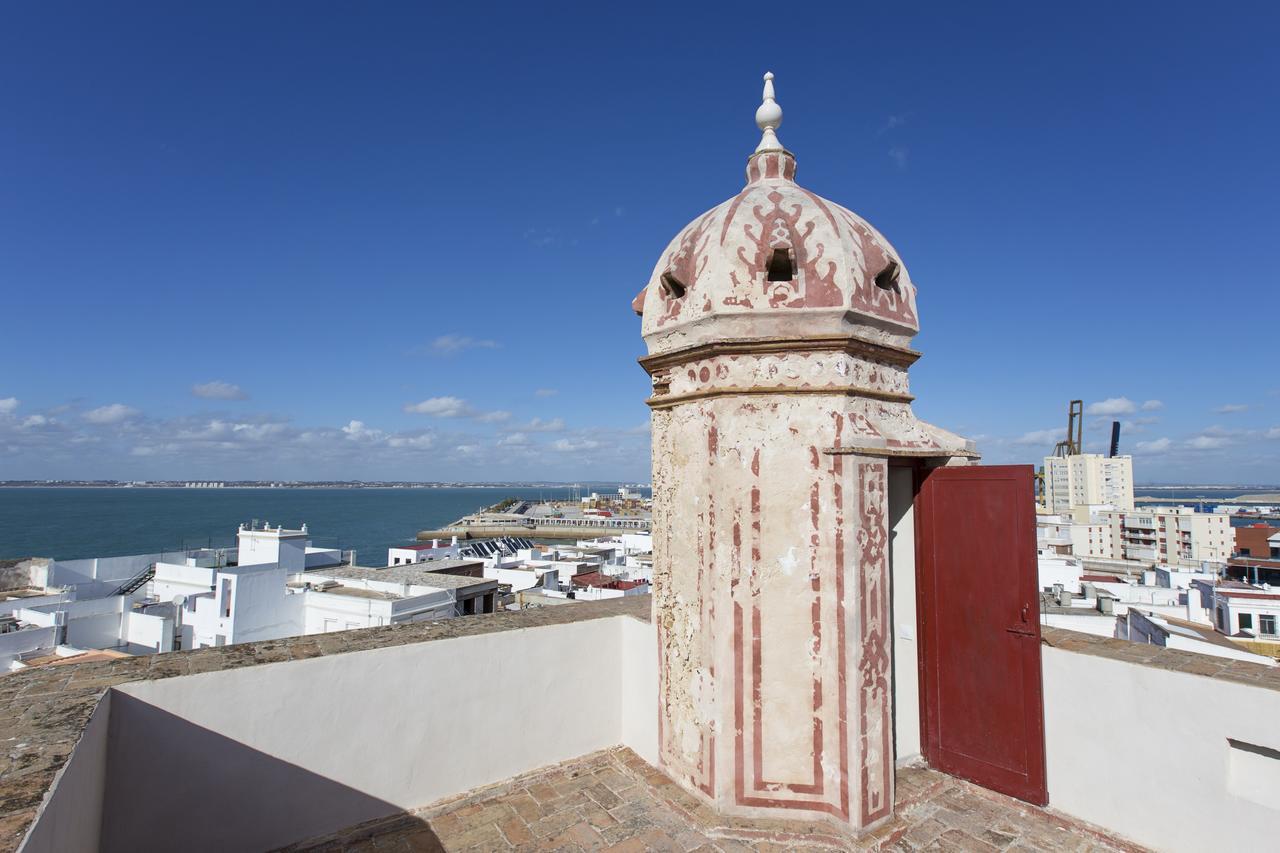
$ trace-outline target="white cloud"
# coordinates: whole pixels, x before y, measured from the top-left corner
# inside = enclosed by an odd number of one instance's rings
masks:
[[[538,417],[534,417],[527,423],[514,425],[510,427],[513,431],[532,432],[559,432],[564,430],[566,425],[562,418],[557,417],[545,420]]]
[[[1164,404],[1161,400],[1151,399],[1153,400],[1148,400],[1142,403],[1141,408],[1144,411],[1156,411],[1164,408]]]
[[[448,334],[436,338],[432,343],[432,348],[437,352],[443,354],[452,354],[469,349],[479,348],[492,349],[500,346],[497,341],[486,339],[478,339],[456,334]]]
[[[1213,412],[1219,414],[1226,414],[1241,413],[1247,411],[1250,407],[1246,404],[1225,404],[1214,409]]]
[[[557,452],[573,452],[596,449],[602,446],[600,442],[592,439],[581,439],[577,440],[561,439],[554,442],[550,447]]]
[[[1089,405],[1085,412],[1090,415],[1109,416],[1132,414],[1137,410],[1137,404],[1125,397],[1109,398],[1100,402]]]
[[[26,429],[35,428],[45,426],[54,422],[54,420],[43,415],[39,414],[33,414],[24,419],[19,428]]]
[[[1190,449],[1201,450],[1218,449],[1226,446],[1231,443],[1229,439],[1221,436],[1201,435],[1188,440],[1185,445]]]
[[[433,447],[435,443],[435,435],[426,431],[420,433],[396,435],[388,439],[387,443],[391,448],[408,449],[427,449]]]
[[[895,129],[905,124],[907,117],[904,113],[899,115],[890,115],[877,135],[881,135],[887,132]]]
[[[84,418],[94,424],[110,424],[119,423],[139,415],[137,410],[120,403],[113,403],[86,412]]]
[[[251,440],[258,441],[282,435],[287,429],[287,425],[283,423],[273,422],[265,423],[237,423],[232,426],[233,434],[245,437]]]
[[[209,382],[196,384],[191,389],[194,396],[206,399],[229,400],[245,400],[250,396],[237,385],[219,380],[214,380]]]
[[[13,397],[0,399],[0,414],[11,414],[19,407],[20,401]]]
[[[558,390],[549,388],[540,388],[535,390],[535,396],[545,398],[554,396],[558,394]]]
[[[1142,454],[1155,454],[1167,452],[1172,448],[1173,442],[1168,438],[1155,439],[1157,440],[1138,442],[1135,447],[1136,452]]]
[[[1065,435],[1064,431],[1060,429],[1043,429],[1025,433],[1017,438],[1013,439],[1012,443],[1016,445],[1052,445],[1063,439]]]
[[[529,445],[530,441],[527,435],[521,432],[516,432],[506,436],[497,442],[498,446],[503,447],[525,447]]]
[[[423,414],[444,418],[470,417],[474,412],[465,400],[451,396],[443,396],[430,398],[414,404],[407,404],[403,407],[405,412]]]
[[[423,414],[439,418],[471,418],[482,423],[503,423],[511,418],[511,413],[503,410],[487,411],[479,411],[463,399],[453,396],[440,396],[426,399],[417,403],[407,404],[402,409],[408,413]]]
[[[906,147],[898,146],[894,146],[888,150],[888,155],[893,162],[901,169],[905,169],[908,161],[909,152]]]
[[[385,434],[383,431],[367,427],[362,421],[356,420],[351,420],[346,426],[342,427],[342,432],[352,439],[357,440],[373,441],[381,439]]]
[[[1270,428],[1266,433],[1266,438],[1271,439],[1280,439],[1280,426]]]

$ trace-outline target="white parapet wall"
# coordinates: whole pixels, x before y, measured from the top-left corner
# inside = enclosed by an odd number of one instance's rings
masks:
[[[1280,837],[1280,690],[1051,647],[1042,650],[1049,801],[1052,807],[1158,850],[1179,853],[1277,850]]]
[[[649,761],[656,760],[656,635],[652,624],[625,615],[487,633],[127,684],[112,691],[103,819],[97,848],[104,851],[147,849],[157,841],[157,814],[175,844],[188,851],[270,849],[431,802],[605,748],[624,744]],[[50,804],[56,816],[62,808],[59,790]]]

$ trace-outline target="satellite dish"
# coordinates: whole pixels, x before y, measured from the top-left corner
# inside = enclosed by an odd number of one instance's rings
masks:
[[[186,597],[185,595],[176,595],[172,600],[172,604],[177,608],[181,608],[185,605]]]

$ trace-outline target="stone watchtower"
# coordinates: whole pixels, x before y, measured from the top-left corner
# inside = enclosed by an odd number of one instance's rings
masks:
[[[776,138],[782,114],[768,73],[756,119],[764,137],[747,163],[747,186],[682,229],[662,254],[646,287],[635,302],[649,354],[640,361],[652,377],[655,613],[659,636],[659,732],[661,764],[670,775],[724,814],[807,819],[822,817],[859,830],[892,814],[893,768],[890,609],[886,518],[889,457],[964,456],[972,445],[913,417],[906,370],[920,355],[907,346],[918,330],[915,287],[893,246],[862,218],[796,184],[796,159]]]

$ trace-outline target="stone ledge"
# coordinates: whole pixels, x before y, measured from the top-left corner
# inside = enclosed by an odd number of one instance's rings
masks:
[[[651,617],[652,596],[638,596],[471,616],[128,658],[120,660],[35,668],[0,676],[0,739],[8,748],[0,757],[0,853],[17,849],[37,816],[57,773],[66,763],[101,698],[109,688],[133,682],[181,676],[346,653],[621,616],[648,621]]]
[[[1280,668],[1153,645],[1097,636],[1048,626],[1041,626],[1043,644],[1051,647],[1169,671],[1182,672],[1273,690],[1280,690]]]

